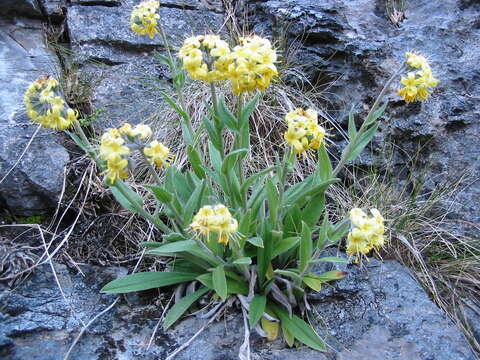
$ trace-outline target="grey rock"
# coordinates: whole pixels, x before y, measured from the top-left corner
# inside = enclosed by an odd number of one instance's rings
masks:
[[[252,30],[278,38],[287,38],[287,46],[297,39],[301,42],[300,50],[290,58],[306,72],[310,81],[318,87],[329,85],[327,97],[329,101],[325,106],[331,115],[345,125],[346,113],[353,107],[361,116],[365,113],[388,78],[402,62],[406,51],[416,50],[428,57],[435,75],[441,80],[430,101],[406,105],[393,91],[387,95],[390,105],[383,119],[379,136],[373,143],[372,154],[360,157],[359,164],[371,165],[380,158],[379,153],[385,141],[393,142],[403,150],[393,155],[398,163],[408,164],[410,158],[421,148],[419,166],[410,170],[417,172],[427,167],[427,191],[442,183],[454,181],[465,174],[461,187],[462,191],[446,205],[454,211],[459,219],[480,223],[480,207],[477,200],[480,195],[480,156],[478,142],[480,131],[480,81],[480,71],[477,65],[480,60],[480,30],[478,23],[480,8],[478,1],[463,1],[451,0],[443,1],[441,6],[429,0],[406,1],[406,19],[397,26],[391,23],[387,16],[384,3],[372,0],[317,0],[247,1],[252,13],[249,19]]]
[[[164,45],[159,36],[151,39],[147,36],[140,36],[131,31],[129,21],[132,7],[138,2],[127,0],[114,6],[94,5],[86,5],[85,1],[78,2],[68,8],[67,20],[74,63],[79,64],[81,75],[93,81],[92,101],[95,109],[101,110],[96,121],[91,125],[100,132],[109,127],[116,127],[125,122],[138,123],[157,116],[158,105],[162,100],[158,93],[158,88],[167,88],[170,76],[167,69],[152,57],[152,51],[164,52]],[[160,10],[161,20],[171,44],[177,48],[186,36],[211,31],[216,32],[220,30],[223,18],[221,14],[206,9],[201,2],[187,1],[163,1]]]
[[[41,2],[42,10],[43,14],[49,18],[51,20],[59,21],[63,20],[65,13],[66,4],[66,0],[37,0]]]
[[[365,267],[341,265],[336,268],[348,271],[348,276],[331,287],[326,287],[310,301],[317,315],[311,319],[329,345],[329,351],[322,354],[302,346],[298,349],[289,349],[279,340],[270,344],[253,332],[250,337],[252,359],[279,360],[329,360],[354,359],[385,360],[422,360],[426,359],[445,360],[473,360],[474,356],[461,332],[428,298],[426,294],[405,268],[393,261],[380,262],[373,260]],[[49,266],[43,265],[13,291],[0,284],[3,305],[0,314],[0,355],[7,360],[33,359],[50,360],[62,359],[82,325],[113,302],[115,296],[99,294],[99,289],[107,282],[126,273],[123,268],[101,268],[81,265],[81,274],[62,265],[54,265],[66,300],[62,298]],[[162,311],[149,294],[144,292],[120,301],[116,306],[96,320],[83,336],[72,353],[72,359],[79,360],[97,358],[120,359],[163,359],[177,347],[185,342],[205,324],[205,320],[188,317],[166,333],[159,327],[151,347],[147,350],[149,339]],[[201,360],[236,359],[244,334],[243,321],[237,310],[232,309],[222,321],[212,324],[176,358],[183,360]],[[166,302],[169,293],[161,293]],[[325,267],[316,271],[331,270]]]
[[[41,21],[18,18],[10,19],[0,18],[0,80],[3,85],[0,90],[0,179],[2,179],[15,164],[32,137],[37,126],[31,124],[25,113],[23,102],[23,95],[30,82],[42,75],[56,73],[56,58],[45,48]],[[0,183],[0,199],[13,214],[24,216],[33,216],[45,214],[55,206],[62,188],[64,167],[69,159],[67,152],[60,143],[60,139],[53,132],[41,129],[20,162],[4,181]]]
[[[4,16],[9,14],[13,14],[29,16],[36,17],[42,17],[42,13],[39,5],[37,0],[2,0],[0,7],[0,16]]]

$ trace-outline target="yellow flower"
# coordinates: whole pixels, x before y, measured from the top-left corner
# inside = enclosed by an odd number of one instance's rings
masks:
[[[184,41],[183,45],[179,52],[179,56],[183,62],[183,67],[193,79],[209,82],[224,80],[228,77],[228,67],[231,62],[229,45],[217,35],[206,35],[188,38]]]
[[[30,84],[24,95],[24,104],[27,111],[27,116],[44,127],[59,130],[64,130],[70,127],[74,121],[78,118],[78,112],[68,107],[66,103],[60,95],[60,89],[58,81],[54,79],[46,77],[42,77]]]
[[[127,123],[123,124],[118,130],[120,134],[125,135],[126,135],[133,138],[138,136],[141,140],[148,138],[153,134],[151,129],[150,126],[143,124],[139,124],[134,127],[133,128],[131,124]]]
[[[116,154],[109,157],[107,161],[107,165],[106,176],[108,183],[113,184],[118,178],[123,179],[128,178],[128,160],[123,158],[120,155]]]
[[[285,119],[288,125],[288,129],[284,134],[284,139],[291,147],[295,154],[303,154],[305,157],[308,150],[317,150],[321,145],[326,134],[325,129],[318,124],[318,115],[313,109],[304,110],[300,108],[286,114]]]
[[[435,88],[438,84],[438,80],[433,75],[430,67],[425,57],[408,51],[406,54],[407,59],[406,62],[412,69],[419,69],[413,72],[409,72],[406,77],[402,77],[401,80],[402,87],[397,92],[407,103],[419,100],[427,100],[433,88]]]
[[[275,65],[277,58],[276,51],[272,49],[270,41],[255,35],[253,36],[240,38],[240,45],[236,46],[231,54],[232,61],[228,68],[229,75],[228,76],[231,82],[233,92],[238,95],[243,92],[247,92],[256,90],[265,91],[271,83],[272,78],[279,74]]]
[[[203,206],[194,217],[189,227],[194,232],[198,235],[206,236],[209,240],[211,232],[218,234],[218,242],[227,245],[230,237],[237,235],[238,225],[237,219],[233,218],[227,207],[221,204],[220,204],[213,207],[209,205]]]
[[[144,153],[149,161],[159,168],[165,165],[169,165],[169,163],[173,157],[168,148],[158,141],[154,140],[149,145],[144,148]]]
[[[353,226],[347,238],[347,254],[355,256],[357,261],[362,257],[365,256],[374,248],[378,250],[385,244],[384,236],[385,229],[384,226],[384,218],[377,209],[371,209],[370,212],[373,215],[370,217],[362,210],[358,208],[355,208],[350,211],[350,219]]]
[[[141,35],[148,35],[152,39],[158,31],[157,27],[158,23],[159,16],[157,13],[159,6],[159,2],[154,0],[144,1],[134,7],[131,14],[130,21],[131,30]]]
[[[130,149],[124,145],[125,141],[119,135],[117,136],[115,130],[117,129],[111,129],[102,135],[100,146],[100,157],[103,159],[108,161],[111,157],[122,156],[130,154]]]

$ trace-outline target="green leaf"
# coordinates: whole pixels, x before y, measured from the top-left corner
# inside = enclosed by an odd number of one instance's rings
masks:
[[[320,228],[319,234],[317,242],[316,248],[320,249],[324,248],[328,239],[328,230],[330,226],[328,219],[328,214],[329,213],[325,212],[321,227]]]
[[[152,249],[163,245],[165,244],[161,242],[147,241],[149,242],[142,242],[137,245],[144,247],[148,249]]]
[[[316,225],[319,220],[324,209],[325,201],[325,196],[324,191],[311,199],[304,208],[302,217],[304,221],[308,226],[312,228]]]
[[[213,269],[212,274],[213,287],[216,292],[221,298],[222,300],[226,300],[228,294],[227,291],[227,283],[224,269],[223,265],[220,265]]]
[[[199,179],[204,179],[205,177],[205,172],[203,168],[202,163],[200,156],[198,152],[193,146],[189,145],[187,147],[187,154],[188,158],[193,170]]]
[[[176,104],[175,100],[169,96],[166,92],[162,91],[159,91],[159,93],[162,97],[170,106],[173,109],[183,118],[185,122],[190,121],[190,118],[188,114],[183,110],[182,110],[180,106]]]
[[[187,240],[187,238],[182,234],[176,232],[172,232],[171,234],[165,235],[162,236],[165,242],[171,242],[183,240]],[[162,244],[163,246],[163,243]]]
[[[332,176],[332,171],[333,173],[331,162],[327,150],[326,152],[325,144],[324,141],[318,150],[318,157],[317,168],[316,170],[321,181],[325,181],[331,178]]]
[[[338,270],[331,270],[333,271],[326,272],[318,275],[314,275],[310,274],[310,276],[320,280],[324,282],[343,279],[348,273],[344,271]]]
[[[348,134],[350,141],[353,141],[355,138],[357,134],[356,125],[355,125],[353,109],[352,109],[349,114],[348,129]]]
[[[258,179],[263,176],[267,174],[277,168],[276,166],[272,166],[255,174],[251,176],[243,183],[241,187],[241,191],[242,193],[246,193],[251,185]]]
[[[126,293],[136,291],[146,290],[170,285],[194,280],[198,276],[192,273],[170,272],[143,272],[141,273],[134,273],[112,281],[105,285],[100,291],[104,293]]]
[[[169,204],[172,200],[174,196],[168,191],[158,186],[152,185],[146,185],[147,188],[150,189],[157,199],[161,202],[165,204]]]
[[[227,290],[228,294],[241,294],[245,295],[248,294],[248,286],[244,281],[240,281],[229,278],[227,278]],[[195,278],[204,285],[210,289],[215,290],[213,285],[212,272],[206,273]]]
[[[223,97],[222,96],[219,100],[218,105],[218,114],[221,120],[231,131],[238,132],[240,128],[237,119],[226,106],[225,101]]]
[[[306,190],[299,194],[298,193],[296,198],[290,198],[286,204],[292,203],[293,204],[297,204],[301,207],[306,201],[310,201],[314,197],[325,192],[326,189],[332,184],[339,182],[341,180],[338,178],[333,178],[328,180],[324,181],[317,185],[309,189],[304,189]]]
[[[160,255],[173,253],[187,251],[189,252],[202,251],[202,249],[195,240],[184,240],[180,241],[177,241],[164,244],[151,250],[147,251],[148,254],[155,255]]]
[[[258,94],[254,96],[254,98],[244,105],[241,110],[239,122],[240,122],[240,127],[244,126],[248,122],[251,115],[254,110],[261,95],[259,92]]]
[[[315,264],[324,262],[339,263],[348,263],[348,260],[344,258],[336,257],[321,257],[323,258],[313,259],[310,262],[310,264]]]
[[[252,259],[249,257],[244,257],[237,259],[234,262],[233,260],[233,264],[246,265],[250,265],[252,263]]]
[[[264,248],[263,239],[259,237],[254,237],[252,238],[248,238],[247,241],[248,242],[255,246],[260,248]]]
[[[266,305],[266,300],[267,300],[266,296],[260,295],[255,295],[249,305],[249,320],[250,328],[254,328],[262,316],[265,311]]]
[[[72,132],[67,132],[74,141],[86,154],[91,155],[92,151],[89,146],[82,141],[81,138],[74,133]]]
[[[221,136],[215,127],[213,123],[209,118],[205,116],[203,119],[203,124],[204,124],[207,131],[210,142],[217,151],[222,151],[222,141]]]
[[[274,246],[272,257],[273,258],[274,258],[283,253],[291,249],[297,245],[298,245],[299,241],[300,241],[300,237],[296,236],[295,237],[291,237],[285,238],[277,242]]]
[[[165,318],[163,324],[164,330],[166,330],[174,324],[190,307],[194,303],[210,289],[206,288],[202,288],[182,298],[170,309]]]
[[[169,58],[163,55],[156,51],[153,52],[153,57],[157,60],[164,65],[169,66],[167,67],[171,68],[171,64],[172,65]]]
[[[347,162],[355,159],[368,144],[371,140],[375,134],[379,126],[379,124],[377,123],[373,125],[367,130],[365,132],[355,143],[355,145],[352,151],[349,155],[346,160]]]
[[[283,323],[281,323],[283,336],[285,341],[289,347],[292,347],[294,344],[295,337],[293,335],[285,326]]]
[[[222,173],[227,174],[229,170],[232,170],[239,158],[243,158],[248,152],[248,149],[239,149],[231,152],[227,155],[223,161],[221,168]]]
[[[221,172],[222,166],[222,158],[220,152],[215,148],[211,142],[209,142],[209,152],[210,160],[211,164],[215,170],[215,171],[220,172]]]
[[[376,110],[374,111],[370,117],[365,120],[366,124],[365,124],[366,126],[369,125],[378,119],[384,112],[388,104],[388,102],[386,102]]]
[[[313,246],[312,241],[312,235],[310,227],[304,222],[302,222],[302,229],[300,242],[299,255],[299,269],[302,273],[307,267],[311,259]]]
[[[336,243],[346,235],[350,228],[350,221],[347,217],[345,219],[331,227],[328,231],[328,237],[329,241],[333,244]]]
[[[125,208],[133,212],[138,212],[143,206],[143,201],[141,197],[127,185],[121,180],[117,180],[113,185],[110,185],[110,188],[116,200]],[[123,191],[129,195],[129,198],[133,200],[133,203],[124,196]]]
[[[312,289],[318,292],[319,290],[320,292],[321,288],[322,281],[312,277],[306,276],[303,278],[303,282]]]
[[[266,182],[266,188],[268,204],[268,208],[270,217],[270,220],[273,226],[275,226],[279,209],[279,195],[277,190],[272,180],[272,178],[268,178]]]
[[[287,270],[282,270],[279,269],[275,270],[275,273],[289,277],[294,280],[302,281],[301,280],[301,278],[297,272],[293,271],[291,271],[295,269]]]
[[[186,204],[183,213],[183,217],[184,227],[187,227],[191,222],[193,215],[196,210],[200,208],[203,199],[204,189],[205,191],[206,181],[202,180],[201,184],[194,190]]]
[[[298,340],[304,344],[316,350],[321,351],[326,351],[326,347],[324,342],[310,325],[294,314],[291,319],[287,311],[277,305],[271,304],[271,308],[280,319],[282,324],[287,330],[291,334]]]

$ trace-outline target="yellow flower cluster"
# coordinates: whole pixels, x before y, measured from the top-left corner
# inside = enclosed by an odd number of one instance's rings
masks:
[[[190,228],[198,235],[205,235],[209,240],[210,233],[218,233],[218,242],[228,245],[229,237],[234,236],[237,232],[238,226],[238,222],[230,213],[227,207],[221,204],[213,206],[207,205],[202,207],[193,218]]]
[[[134,7],[131,14],[130,21],[131,26],[131,30],[141,35],[148,35],[152,39],[158,31],[157,26],[158,24],[157,19],[159,19],[159,15],[157,13],[159,6],[159,2],[154,0],[144,1]]]
[[[229,76],[232,86],[232,91],[237,95],[243,92],[258,90],[264,91],[268,88],[273,77],[279,74],[275,65],[277,58],[276,51],[272,49],[270,41],[255,35],[248,37],[240,38],[240,44],[234,48],[231,56],[233,61],[229,66]]]
[[[438,84],[438,80],[433,75],[430,67],[425,57],[411,52],[406,52],[406,63],[413,69],[419,69],[415,71],[408,72],[407,77],[402,77],[401,80],[402,88],[396,92],[408,103],[418,100],[427,100],[433,88],[435,88]]]
[[[356,256],[358,259],[367,254],[374,248],[378,250],[384,245],[384,234],[385,230],[383,217],[377,209],[370,209],[372,216],[370,217],[362,210],[358,208],[355,208],[350,211],[350,218],[353,228],[348,235],[347,240],[347,254]]]
[[[78,112],[68,107],[68,106],[60,95],[59,84],[57,80],[47,77],[42,77],[31,84],[24,95],[24,104],[26,108],[28,117],[40,124],[44,127],[59,130],[64,130],[70,127],[74,121],[78,118]]]
[[[179,52],[179,56],[183,62],[183,67],[193,79],[209,82],[215,81],[224,80],[228,77],[228,67],[231,62],[230,54],[231,52],[228,44],[217,35],[194,36],[185,40],[182,47]]]
[[[269,40],[256,36],[240,38],[240,44],[231,51],[227,43],[215,35],[193,37],[186,39],[179,53],[184,68],[193,79],[209,82],[230,79],[233,92],[237,94],[258,89],[264,91],[270,84],[272,78],[278,74],[275,64],[277,60],[276,52],[272,48]]]
[[[284,138],[291,147],[295,154],[302,154],[306,157],[306,152],[311,149],[316,150],[321,146],[326,133],[324,128],[318,124],[318,117],[317,112],[311,109],[305,110],[300,108],[288,113],[285,117],[285,119],[288,125],[288,129],[284,134]]]
[[[133,126],[127,123],[118,128],[109,129],[103,134],[101,138],[99,155],[106,163],[107,169],[105,173],[108,183],[113,184],[118,179],[124,179],[128,177],[128,157],[131,152],[131,148],[142,148],[147,158],[158,166],[161,167],[170,156],[168,149],[156,141],[152,141],[149,145],[145,146],[143,141],[152,136],[152,130],[148,125],[140,124]],[[161,145],[161,151],[156,149]],[[129,148],[128,144],[132,145]],[[161,157],[162,161],[159,160]]]
[[[173,154],[171,154],[169,149],[161,143],[155,140],[143,149],[144,153],[148,160],[152,163],[157,167],[160,168],[164,166],[168,166],[173,157]]]

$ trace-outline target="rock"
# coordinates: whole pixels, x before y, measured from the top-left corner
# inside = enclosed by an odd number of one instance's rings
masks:
[[[477,65],[480,60],[480,28],[478,24],[480,5],[477,1],[445,0],[441,6],[429,0],[406,1],[406,19],[395,26],[388,18],[383,2],[371,0],[316,0],[256,1],[247,1],[250,11],[248,19],[252,30],[287,40],[287,49],[296,39],[302,42],[297,53],[291,55],[291,60],[306,72],[311,82],[319,88],[328,86],[328,104],[323,104],[334,118],[345,125],[346,114],[355,104],[355,110],[363,116],[388,78],[403,61],[405,52],[414,49],[428,57],[435,75],[441,80],[430,101],[406,105],[392,90],[387,96],[391,103],[383,119],[380,132],[373,145],[374,157],[367,155],[360,158],[359,164],[371,165],[385,148],[385,143],[392,142],[402,149],[393,155],[399,165],[409,164],[411,157],[418,156],[417,168],[410,168],[414,173],[428,169],[426,176],[426,190],[433,189],[436,185],[456,181],[462,175],[466,175],[460,184],[461,192],[447,204],[460,219],[480,223],[480,207],[477,200],[480,195],[480,155],[478,146],[480,103],[478,96],[480,92],[480,71]]]
[[[42,13],[50,19],[48,20],[53,20],[58,22],[63,20],[64,16],[64,11],[66,7],[66,0],[37,0],[41,2],[42,9]]]
[[[25,113],[23,102],[23,94],[30,83],[41,75],[50,74],[55,74],[57,65],[55,56],[45,48],[41,21],[21,18],[0,18],[0,80],[3,85],[0,91],[0,181],[15,164],[32,137],[37,126],[31,124]],[[44,215],[55,206],[62,189],[64,168],[69,158],[68,154],[61,144],[57,134],[51,131],[41,129],[36,136],[20,162],[0,184],[0,203],[4,203],[11,213],[21,216],[33,216]]]
[[[152,51],[164,52],[164,45],[159,36],[151,39],[147,36],[140,36],[131,31],[129,21],[132,8],[138,2],[130,0],[121,3],[113,2],[90,3],[85,0],[78,0],[68,8],[67,19],[71,47],[74,55],[73,61],[81,66],[80,70],[83,76],[89,79],[94,79],[92,95],[93,106],[100,111],[98,118],[92,125],[97,131],[102,132],[105,128],[118,126],[125,122],[138,123],[149,117],[157,117],[158,105],[162,100],[158,93],[158,88],[168,87],[169,75],[165,67],[152,57]],[[192,34],[202,34],[210,30],[217,31],[221,28],[223,20],[222,14],[208,10],[198,1],[161,1],[160,16],[169,41],[175,47],[180,45],[184,38]]]
[[[277,360],[341,360],[346,359],[395,360],[403,359],[474,360],[467,342],[460,331],[428,298],[426,294],[405,268],[393,261],[380,262],[374,259],[362,270],[356,265],[337,267],[349,272],[348,276],[331,287],[325,287],[311,302],[319,316],[310,317],[322,320],[315,325],[329,345],[329,352],[322,354],[302,346],[298,349],[289,349],[279,340],[269,344],[253,332],[251,336],[252,359]],[[0,315],[3,324],[0,330],[0,356],[6,360],[34,359],[49,360],[62,359],[82,325],[113,302],[115,296],[98,294],[100,287],[115,277],[125,274],[124,269],[80,266],[82,274],[70,271],[64,265],[54,265],[66,300],[62,298],[49,266],[43,264],[28,279],[14,290],[0,285],[3,306]],[[85,333],[72,353],[71,360],[99,358],[114,359],[163,359],[202,327],[205,321],[191,316],[166,332],[159,327],[152,346],[147,350],[149,339],[162,311],[161,307],[154,304],[151,297],[144,293],[135,294],[132,305],[124,300],[97,319]],[[238,350],[243,340],[243,321],[236,310],[231,310],[224,320],[211,325],[176,358],[183,360],[200,360],[237,359]],[[168,301],[169,294],[164,294],[164,301]]]
[[[0,14],[4,15],[11,14],[23,15],[27,16],[38,17],[42,17],[42,13],[39,5],[37,0],[2,0],[0,7]]]

